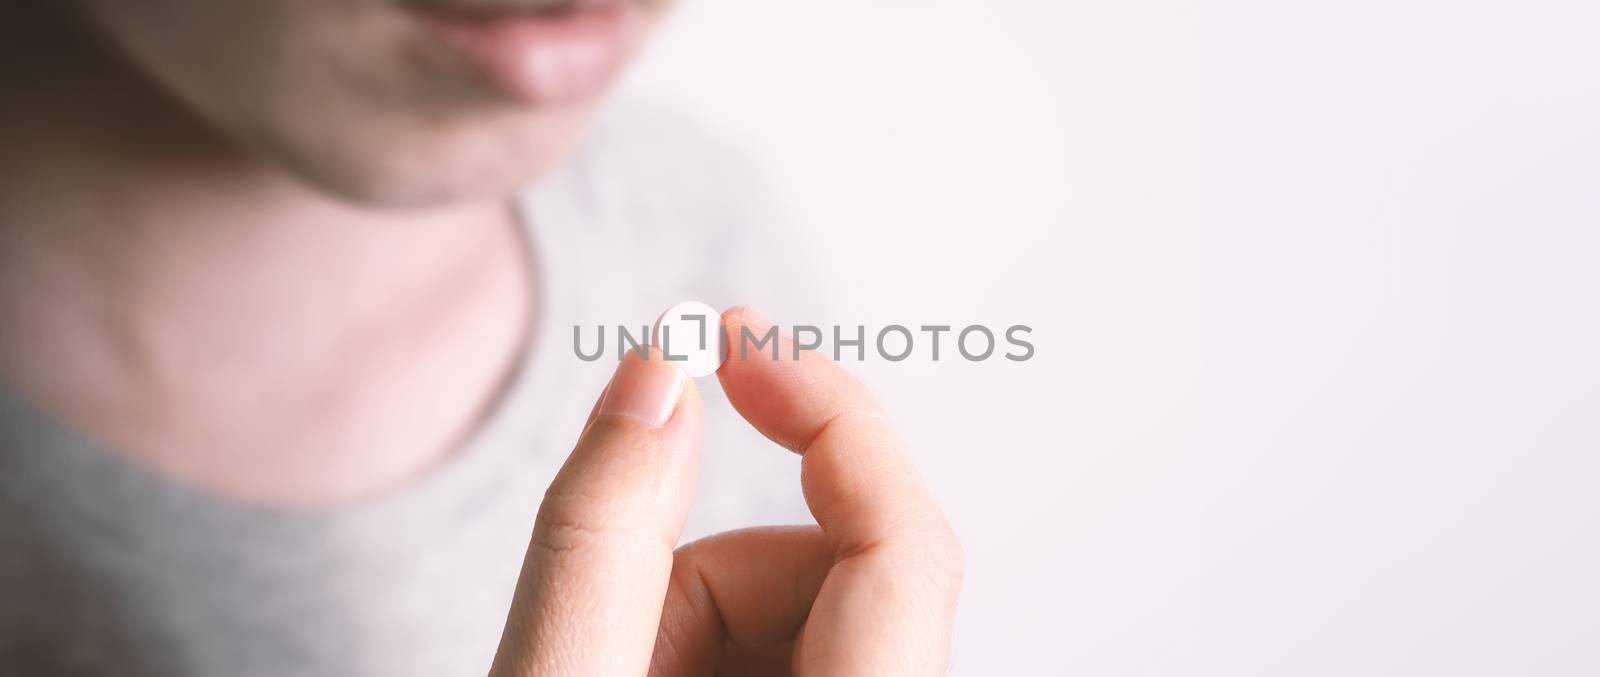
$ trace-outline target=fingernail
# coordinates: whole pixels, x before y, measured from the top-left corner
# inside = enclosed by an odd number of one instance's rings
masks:
[[[771,328],[773,323],[766,316],[754,309],[746,306],[741,306],[738,312],[753,332],[762,333]]]
[[[663,359],[659,351],[651,350],[646,357],[635,351],[629,351],[615,373],[600,408],[600,415],[617,415],[629,417],[656,428],[663,428],[671,418],[681,396],[687,376],[679,367]]]
[[[733,310],[731,314],[734,321],[726,325],[726,340],[729,360],[748,360],[754,357],[770,356],[771,359],[776,359],[783,343],[770,320],[758,311],[746,306],[740,306]]]

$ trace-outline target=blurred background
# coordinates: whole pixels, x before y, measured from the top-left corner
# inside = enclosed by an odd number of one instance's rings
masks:
[[[625,89],[693,111],[759,155],[827,259],[817,273],[843,292],[838,324],[1031,324],[1038,355],[1028,363],[917,360],[856,365],[896,413],[967,546],[969,563],[952,667],[953,674],[1196,675],[1600,675],[1600,201],[1600,6],[1588,1],[1358,0],[1339,2],[1124,0],[1105,2],[994,0],[690,0]]]

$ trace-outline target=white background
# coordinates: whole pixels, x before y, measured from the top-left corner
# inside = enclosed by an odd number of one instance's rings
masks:
[[[829,258],[823,274],[848,293],[841,323],[1032,324],[1039,353],[1033,362],[867,364],[858,367],[890,403],[968,548],[969,569],[953,657],[955,675],[1600,675],[1600,15],[1595,2],[1042,0],[691,0],[628,86],[697,111],[762,155]]]

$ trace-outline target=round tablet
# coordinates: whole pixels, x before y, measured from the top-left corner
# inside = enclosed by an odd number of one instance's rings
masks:
[[[691,301],[677,304],[666,311],[657,319],[652,332],[652,343],[661,350],[667,360],[674,362],[692,377],[697,378],[713,375],[724,361],[726,355],[720,313],[707,304]]]

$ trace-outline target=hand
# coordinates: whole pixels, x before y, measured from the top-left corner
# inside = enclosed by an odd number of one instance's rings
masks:
[[[770,325],[751,311],[736,309],[724,314],[731,355],[718,377],[739,414],[772,440],[802,455],[801,488],[818,526],[751,529],[719,534],[675,550],[691,499],[701,436],[701,405],[694,382],[655,351],[646,360],[630,351],[597,404],[581,438],[542,503],[493,670],[492,676],[784,674],[817,675],[930,675],[944,672],[962,568],[962,552],[947,522],[919,479],[903,447],[864,387],[827,358],[809,351],[795,361],[789,343],[782,344],[778,361],[753,347],[741,360],[737,340],[745,324],[760,337]]]

